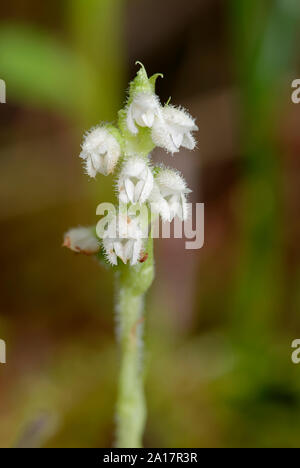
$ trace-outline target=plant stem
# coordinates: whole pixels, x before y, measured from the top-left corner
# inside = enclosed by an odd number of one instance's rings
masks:
[[[153,267],[152,238],[148,243],[148,247],[147,251],[149,256],[147,261],[134,267],[125,266],[120,270],[117,278],[118,288],[118,296],[117,309],[119,325],[118,333],[120,342],[121,360],[117,407],[117,430],[116,447],[123,448],[138,448],[142,446],[142,440],[146,417],[146,407],[143,384],[143,364],[142,360],[143,342],[142,336],[144,316],[143,314],[145,293],[152,283],[154,271]]]
[[[141,447],[146,415],[146,409],[143,386],[142,365],[142,341],[143,299],[142,295],[134,296],[130,287],[125,286],[120,286],[119,306],[121,361],[121,365],[119,381],[119,392],[117,406],[117,447],[123,447],[136,448]]]

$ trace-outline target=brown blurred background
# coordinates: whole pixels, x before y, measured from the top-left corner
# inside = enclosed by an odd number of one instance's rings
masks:
[[[7,104],[0,104],[1,292],[0,337],[7,342],[7,365],[0,365],[0,447],[110,447],[113,441],[118,355],[114,337],[113,275],[90,259],[61,249],[62,234],[71,226],[96,223],[95,206],[111,197],[112,177],[90,180],[84,176],[78,156],[83,132],[100,121],[114,120],[117,111],[124,103],[127,84],[136,72],[135,60],[141,60],[149,73],[162,72],[156,89],[163,103],[172,95],[172,102],[186,106],[199,123],[198,149],[192,153],[183,151],[172,157],[155,150],[153,158],[181,170],[193,191],[192,202],[205,202],[205,246],[200,250],[184,250],[184,240],[156,240],[156,278],[147,303],[146,348],[148,419],[145,437],[145,447],[300,447],[300,368],[291,362],[291,341],[300,337],[299,190],[300,108],[291,102],[291,81],[300,77],[299,42],[300,13],[298,0],[86,0],[70,0],[46,2],[13,0],[1,6],[0,43],[0,77],[7,82]]]

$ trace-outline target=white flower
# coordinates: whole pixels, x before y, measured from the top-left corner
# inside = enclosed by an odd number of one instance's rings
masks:
[[[151,170],[148,166],[146,161],[143,158],[134,156],[128,159],[125,163],[121,171],[118,182],[119,198],[122,203],[144,203],[148,199],[153,187],[153,176]]]
[[[98,126],[90,131],[85,137],[82,146],[82,150],[80,157],[85,160],[85,165],[86,171],[89,176],[94,178],[98,172],[104,175],[107,175],[113,171],[121,154],[121,148],[119,142],[105,126]]]
[[[187,187],[185,181],[180,174],[170,169],[165,169],[160,171],[155,179],[155,184],[150,197],[151,208],[154,212],[159,213],[164,221],[171,222],[176,215],[182,220],[186,220],[188,216],[187,194],[191,192]]]
[[[68,248],[78,253],[83,253],[87,255],[91,255],[95,254],[99,251],[100,247],[98,240],[93,231],[93,228],[88,227],[80,227],[71,229],[64,235],[64,239],[63,246]]]
[[[152,138],[154,143],[158,146],[164,148],[171,153],[178,152],[181,146],[190,149],[195,149],[196,142],[191,132],[198,130],[198,128],[193,118],[183,109],[177,108],[173,106],[167,105],[161,109],[161,116],[159,116],[155,119],[152,130]]]
[[[155,118],[160,112],[160,104],[156,94],[150,93],[140,93],[135,96],[134,97],[132,102],[129,106],[127,112],[127,126],[130,132],[136,135],[138,132],[137,124],[142,127],[147,127],[152,128]]]
[[[128,216],[118,215],[111,220],[106,231],[103,236],[102,244],[108,261],[113,265],[118,265],[117,257],[119,257],[125,265],[129,260],[131,266],[137,264],[143,248],[142,233],[137,220]]]

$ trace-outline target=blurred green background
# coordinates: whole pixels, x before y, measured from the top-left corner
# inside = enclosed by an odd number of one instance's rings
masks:
[[[90,259],[61,249],[62,233],[72,226],[96,223],[95,205],[110,198],[111,178],[88,179],[84,176],[78,156],[83,132],[100,121],[112,121],[125,99],[125,90],[136,71],[135,60],[143,61],[149,73],[162,72],[166,78],[158,81],[158,93],[164,103],[172,95],[172,101],[188,108],[199,124],[198,148],[194,153],[183,152],[173,157],[154,151],[153,159],[181,169],[193,191],[192,202],[205,202],[205,245],[200,251],[184,250],[184,239],[156,240],[156,278],[147,302],[146,349],[148,417],[144,443],[146,447],[300,447],[300,366],[291,363],[291,342],[300,336],[299,196],[300,192],[300,108],[291,102],[291,82],[300,76],[299,38],[300,26],[299,0],[69,0],[48,2],[13,0],[1,5],[0,44],[0,77],[7,82],[7,104],[0,104],[1,292],[0,337],[7,342],[7,365],[0,365],[0,447],[110,447],[113,442],[118,353],[114,337],[113,276]]]

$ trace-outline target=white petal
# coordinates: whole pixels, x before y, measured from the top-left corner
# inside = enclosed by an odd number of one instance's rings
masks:
[[[181,196],[182,215],[182,218],[180,218],[184,221],[188,218],[188,214],[189,214],[188,210],[188,206],[185,195],[183,193]]]
[[[173,132],[171,135],[171,137],[175,146],[178,148],[180,148],[181,145],[183,140],[183,134],[178,132],[179,133]]]
[[[124,244],[124,245],[123,249],[125,262],[123,263],[127,263],[128,260],[131,259],[133,250],[133,246],[134,240],[130,239]]]
[[[148,111],[142,115],[142,119],[144,123],[145,126],[151,128],[153,124],[154,120],[154,113],[152,111]]]
[[[171,137],[171,135],[168,127],[163,120],[159,118],[155,118],[152,128],[151,136],[153,141],[156,146],[163,148],[172,153],[174,153],[178,151],[177,147],[174,143]]]
[[[171,222],[172,220],[172,215],[169,204],[168,204],[166,200],[163,199],[163,200],[160,205],[160,214],[164,222]]]
[[[108,256],[109,260],[111,264],[116,266],[118,264],[117,257],[114,251],[112,250]]]
[[[139,239],[135,240],[133,242],[131,257],[130,263],[132,267],[134,265],[138,262],[141,252],[142,248],[142,241]]]
[[[186,129],[186,130],[191,131],[198,130],[198,128],[195,124],[194,120],[185,109],[181,108],[177,108],[173,106],[167,105],[162,109],[164,119],[169,123],[167,124],[179,126]]]
[[[122,203],[127,204],[129,201],[124,187],[121,189],[119,189],[119,199]]]
[[[188,149],[193,150],[195,148],[196,144],[196,142],[194,138],[189,131],[184,136],[182,144],[182,146]]]
[[[162,190],[163,190],[165,194],[170,193],[178,192],[182,192],[186,190],[186,183],[183,177],[178,172],[171,169],[163,169],[158,175],[156,179],[158,185],[161,191]]]
[[[64,241],[63,246],[64,246],[78,253],[83,253],[87,255],[91,255],[97,253],[100,247],[99,242],[97,238],[94,233],[92,228],[78,227],[80,228],[74,228],[68,231],[64,236]]]
[[[115,241],[113,245],[114,245],[114,250],[116,254],[123,262],[124,263],[126,263],[126,258],[125,260],[123,245],[121,241]]]
[[[89,176],[93,178],[95,177],[97,172],[93,165],[91,157],[86,160],[85,166],[86,172]]]
[[[177,195],[179,194],[172,194],[174,195],[170,197],[168,202],[170,213],[170,221],[173,220],[176,215],[178,215],[180,218],[181,213],[180,198],[181,197]]]
[[[140,203],[144,203],[149,197],[153,188],[154,179],[151,171],[148,167],[147,170],[147,174],[145,182],[139,199]]]
[[[141,199],[141,195],[144,187],[145,185],[145,181],[141,180],[136,184],[134,192],[134,201],[132,202],[136,203]]]
[[[103,239],[102,244],[108,261],[113,265],[117,265],[117,257],[114,251],[114,245],[112,240],[110,239]]]
[[[132,203],[134,203],[135,202],[134,197],[135,188],[133,182],[129,179],[131,178],[126,178],[124,181],[125,188],[126,194],[128,198],[128,200]]]
[[[127,116],[126,120],[127,126],[129,130],[132,134],[137,134],[138,132],[138,130],[134,122],[133,115],[132,104],[128,107]]]

